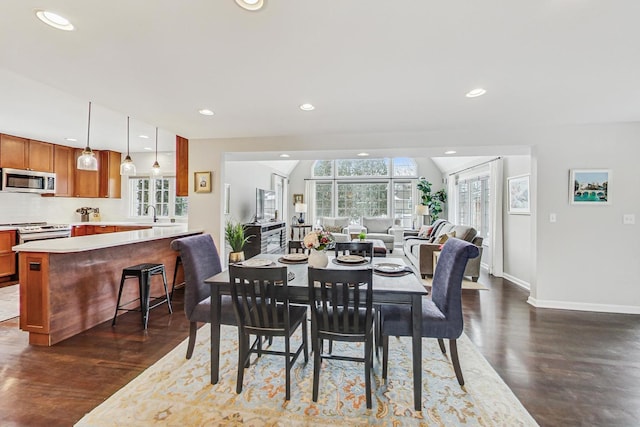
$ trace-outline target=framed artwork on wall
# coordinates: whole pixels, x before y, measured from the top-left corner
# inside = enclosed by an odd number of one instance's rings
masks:
[[[528,215],[531,213],[530,208],[530,175],[527,174],[508,178],[508,198],[509,208],[508,210],[509,214],[521,214]]]
[[[194,184],[196,193],[210,193],[212,190],[212,171],[205,171],[203,172],[194,172]]]
[[[569,192],[570,203],[576,205],[607,205],[611,203],[610,187],[611,179],[611,170],[605,169],[570,169]]]
[[[295,205],[299,203],[304,203],[303,200],[303,194],[293,194],[293,204]]]

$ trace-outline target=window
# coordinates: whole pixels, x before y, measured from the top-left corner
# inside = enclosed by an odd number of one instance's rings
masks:
[[[130,215],[134,217],[140,217],[150,215],[147,211],[149,205],[154,206],[156,210],[156,217],[182,217],[187,216],[188,208],[188,197],[175,197],[175,178],[171,177],[155,178],[145,178],[140,177],[129,179],[130,197]]]
[[[312,167],[312,176],[319,179],[314,182],[312,211],[315,218],[330,216],[348,217],[354,222],[359,222],[362,216],[386,216],[394,218],[398,225],[410,228],[412,224],[415,189],[415,179],[418,174],[417,162],[410,158],[346,159],[316,161]]]
[[[463,180],[459,180],[457,187],[458,206],[457,221],[460,225],[468,225],[474,227],[482,237],[487,238],[489,234],[490,222],[489,224],[490,211],[489,177],[485,175]]]

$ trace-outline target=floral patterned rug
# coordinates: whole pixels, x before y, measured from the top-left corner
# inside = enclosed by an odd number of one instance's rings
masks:
[[[381,382],[381,360],[374,360],[373,409],[366,410],[364,390],[364,366],[360,363],[329,360],[324,362],[320,375],[320,395],[317,403],[312,402],[313,365],[311,356],[306,365],[301,354],[292,371],[292,396],[289,402],[284,402],[284,358],[267,355],[253,359],[245,374],[242,394],[236,394],[237,334],[235,327],[222,326],[220,381],[215,385],[210,385],[209,352],[209,324],[198,331],[198,340],[192,360],[185,360],[186,340],[159,361],[80,420],[76,426],[166,426],[265,425],[292,426],[302,425],[343,426],[378,425],[427,426],[536,426],[534,420],[465,335],[459,339],[459,354],[466,385],[462,387],[458,385],[451,363],[440,351],[435,339],[423,339],[423,411],[414,411],[413,404],[411,342],[408,338],[390,338],[389,382]],[[362,347],[335,343],[333,352],[361,354]],[[279,347],[279,340],[275,340],[272,347]]]

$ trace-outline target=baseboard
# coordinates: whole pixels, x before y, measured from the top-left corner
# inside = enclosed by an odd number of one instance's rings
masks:
[[[613,313],[626,314],[640,314],[640,307],[636,306],[628,306],[604,304],[582,303],[562,301],[546,300],[539,300],[535,298],[529,297],[527,301],[529,304],[537,308],[545,308],[569,310]]]
[[[509,281],[522,288],[525,290],[530,291],[530,284],[520,279],[510,275],[506,273],[503,273],[503,278],[508,280]]]

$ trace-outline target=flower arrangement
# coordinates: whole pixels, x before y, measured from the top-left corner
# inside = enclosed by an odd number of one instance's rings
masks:
[[[312,249],[320,250],[320,251],[333,248],[335,243],[335,239],[331,233],[323,230],[316,230],[309,233],[304,237],[303,241],[303,245],[305,248]]]

